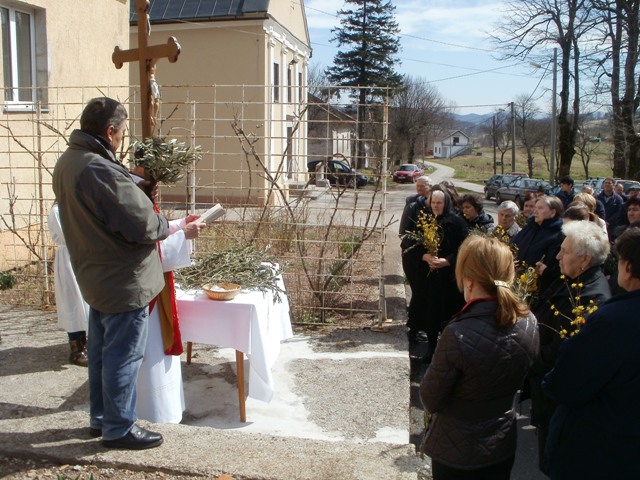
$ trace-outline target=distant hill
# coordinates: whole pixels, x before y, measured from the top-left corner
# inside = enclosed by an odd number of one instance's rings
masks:
[[[453,118],[458,122],[472,125],[476,125],[490,120],[493,115],[492,113],[482,114],[471,113],[462,115],[453,113]]]
[[[482,134],[482,132],[489,125],[494,114],[490,113],[482,114],[471,113],[462,115],[453,113],[453,116],[455,124],[455,128],[460,130],[471,137],[475,137]]]

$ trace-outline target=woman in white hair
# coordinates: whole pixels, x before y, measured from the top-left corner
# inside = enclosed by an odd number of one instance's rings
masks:
[[[498,208],[498,225],[493,230],[494,236],[498,237],[501,240],[508,243],[512,237],[513,237],[522,229],[516,220],[520,210],[514,201],[503,201]]]
[[[590,221],[571,221],[563,225],[562,231],[565,236],[558,257],[562,276],[549,288],[533,312],[538,320],[540,339],[540,353],[531,370],[530,379],[532,418],[530,422],[538,428],[539,457],[540,467],[545,472],[542,460],[549,429],[549,422],[555,410],[555,403],[542,392],[541,383],[543,376],[553,368],[563,338],[571,336],[578,327],[570,323],[577,317],[576,308],[584,307],[583,315],[587,316],[589,310],[611,297],[608,281],[601,268],[610,250],[608,238],[599,225]]]

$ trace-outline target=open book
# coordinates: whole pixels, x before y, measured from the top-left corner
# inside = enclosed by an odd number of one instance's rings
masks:
[[[200,220],[208,224],[212,223],[214,221],[226,213],[225,209],[219,204],[217,204],[211,208],[201,215]]]

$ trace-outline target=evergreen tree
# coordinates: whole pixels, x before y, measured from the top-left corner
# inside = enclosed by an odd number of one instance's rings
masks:
[[[377,87],[388,87],[395,89],[402,87],[402,76],[395,71],[394,67],[399,61],[396,55],[400,49],[399,28],[394,16],[395,8],[390,1],[380,0],[345,0],[345,3],[353,5],[351,9],[346,8],[338,12],[341,26],[333,29],[334,36],[330,41],[338,43],[339,50],[334,59],[334,65],[326,69],[326,75],[331,82],[338,86],[353,87],[353,96],[358,98],[358,123],[357,166],[362,167],[365,155],[363,140],[367,104],[386,97],[388,93],[387,89]],[[344,50],[339,47],[349,47]]]
[[[395,72],[394,67],[399,61],[395,56],[400,48],[398,33],[400,28],[394,18],[395,8],[390,1],[376,0],[345,0],[345,3],[354,5],[354,9],[344,9],[339,12],[341,27],[332,29],[334,36],[330,41],[337,42],[339,47],[349,47],[349,50],[339,50],[334,59],[334,65],[326,70],[327,77],[336,85],[348,87],[386,87],[399,88],[402,83],[402,76]],[[385,90],[371,90],[369,97],[386,96]]]

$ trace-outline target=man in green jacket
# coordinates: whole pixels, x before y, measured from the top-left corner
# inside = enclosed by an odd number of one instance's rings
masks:
[[[136,379],[146,345],[148,304],[165,286],[156,242],[168,237],[168,220],[155,212],[152,202],[134,182],[127,169],[117,159],[115,153],[122,143],[126,127],[127,113],[123,105],[112,99],[103,97],[90,100],[83,111],[80,121],[80,129],[72,132],[67,150],[59,159],[53,172],[53,187],[59,207],[61,224],[69,251],[72,265],[81,291],[90,308],[88,345],[90,409],[90,434],[95,437],[102,436],[104,446],[109,448],[142,449],[156,447],[163,442],[162,436],[135,425]]]

